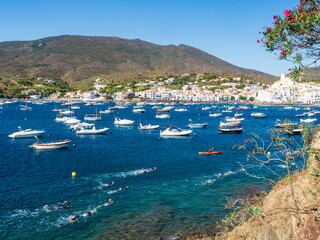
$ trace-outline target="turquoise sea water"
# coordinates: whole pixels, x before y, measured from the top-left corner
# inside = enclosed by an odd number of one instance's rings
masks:
[[[133,127],[118,127],[113,124],[114,114],[102,114],[102,121],[95,122],[97,127],[110,127],[108,134],[92,136],[78,136],[65,125],[54,121],[57,112],[52,111],[58,104],[53,102],[42,105],[30,104],[34,111],[26,112],[20,111],[17,103],[5,105],[0,113],[0,239],[151,239],[161,236],[168,239],[194,232],[201,232],[212,229],[213,225],[227,213],[224,207],[228,198],[240,196],[256,189],[268,186],[244,174],[239,163],[246,163],[246,153],[240,150],[232,149],[233,145],[243,143],[253,132],[263,137],[268,137],[267,129],[271,129],[277,119],[288,119],[299,121],[294,115],[303,111],[285,110],[281,107],[262,107],[239,111],[244,113],[244,132],[240,134],[218,134],[217,130],[220,119],[207,116],[209,112],[200,109],[208,104],[187,105],[188,112],[170,112],[171,119],[156,119],[154,109],[149,105],[144,108],[148,111],[142,114],[132,113],[132,105],[127,109],[115,111],[115,115],[136,121]],[[36,141],[32,139],[9,139],[8,135],[18,130],[17,126],[34,129],[44,129],[48,132],[42,137],[42,141],[70,139],[75,146],[67,149],[48,151],[35,151],[28,147]],[[138,131],[138,122],[163,125],[175,125],[184,129],[191,119],[195,122],[209,122],[208,129],[194,129],[194,133],[191,137],[169,138],[159,138],[159,131]],[[95,113],[95,107],[80,104],[81,110],[75,110],[75,116],[83,121],[84,114]],[[47,212],[44,206],[58,204],[64,201],[70,201],[70,208]],[[93,209],[97,211],[93,216],[79,217],[75,222],[68,224],[70,215],[81,215]],[[224,151],[222,155],[202,156],[197,153],[213,147],[216,151]],[[265,112],[268,116],[264,119],[256,119],[250,116],[252,110]],[[115,202],[111,205],[95,208],[111,198]],[[114,105],[114,102],[98,106],[98,111]],[[155,166],[157,171],[139,174]],[[104,185],[114,180],[115,185],[108,187]],[[130,185],[132,188],[121,191],[115,191]],[[219,178],[218,173],[228,173],[225,177]],[[72,171],[77,173],[76,179],[71,178]],[[273,166],[280,172],[283,166]],[[299,136],[294,137],[299,140]]]

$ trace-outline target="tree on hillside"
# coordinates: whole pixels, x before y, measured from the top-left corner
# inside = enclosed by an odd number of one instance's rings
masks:
[[[284,59],[293,62],[294,67],[291,71],[291,76],[296,79],[301,79],[301,75],[303,75],[303,70],[313,64],[316,64],[320,57],[320,2],[313,0],[300,0],[300,4],[291,10],[284,10],[284,16],[273,15],[274,22],[272,27],[266,27],[262,33],[263,36],[261,40],[257,40],[257,43],[261,43],[266,47],[267,51],[274,52],[281,60]]]

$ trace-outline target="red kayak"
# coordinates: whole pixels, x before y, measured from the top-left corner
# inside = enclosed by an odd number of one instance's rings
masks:
[[[222,151],[212,151],[208,152],[199,152],[200,155],[208,155],[217,154],[221,154],[224,152]]]

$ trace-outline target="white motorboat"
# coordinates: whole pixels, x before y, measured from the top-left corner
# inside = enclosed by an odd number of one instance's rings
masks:
[[[173,111],[180,112],[187,112],[187,109],[183,108],[178,108]]]
[[[83,106],[93,106],[93,103],[89,102],[88,102]]]
[[[211,114],[210,112],[209,117],[217,117],[222,116],[222,113],[217,113]]]
[[[64,141],[60,141],[45,143],[41,143],[37,142],[30,146],[32,148],[35,150],[50,150],[55,149],[66,148],[68,147],[71,140],[62,140]]]
[[[265,118],[266,116],[266,114],[262,113],[253,113],[250,115],[256,118]]]
[[[102,109],[99,113],[102,114],[109,114],[115,112],[112,110],[108,109],[106,110],[103,111]]]
[[[55,121],[60,122],[64,122],[68,120],[72,119],[72,117],[61,117],[57,116],[55,119]]]
[[[160,136],[189,136],[192,132],[192,130],[187,130],[181,129],[177,127],[173,126],[167,126],[167,129],[163,131],[160,131]]]
[[[63,110],[59,112],[61,113],[59,114],[66,115],[73,114],[74,112],[70,110]]]
[[[127,107],[119,105],[115,105],[117,106],[111,107],[108,109],[115,110],[126,109]]]
[[[163,110],[168,111],[172,110],[174,107],[172,106],[166,106],[168,107],[164,107]]]
[[[298,125],[298,123],[286,122],[286,121],[282,123],[281,124],[281,120],[277,119],[275,125],[275,127],[279,128],[294,127]]]
[[[91,135],[104,134],[110,129],[108,128],[96,129],[94,125],[93,128],[89,129],[81,128],[80,130],[76,131],[76,134],[81,135]]]
[[[78,130],[82,128],[90,128],[94,126],[94,124],[92,123],[81,122],[83,123],[74,124],[76,125],[72,125],[69,127],[73,130]]]
[[[155,116],[156,118],[165,119],[170,118],[170,115],[168,114],[158,114]]]
[[[76,105],[78,106],[71,106],[71,109],[74,109],[72,110],[76,109],[80,109],[80,106]]]
[[[212,108],[210,107],[203,107],[202,110],[210,110]]]
[[[81,121],[82,120],[77,119],[73,117],[74,118],[69,119],[63,122],[66,124],[71,125],[79,124]]]
[[[318,120],[315,118],[310,119],[312,118],[306,118],[308,119],[300,119],[300,122],[307,123],[312,123]]]
[[[243,113],[238,113],[234,114],[234,117],[238,117],[243,115]]]
[[[18,132],[14,132],[14,133],[9,135],[10,138],[31,138],[36,136],[40,136],[46,132],[43,130],[33,130],[29,129],[23,130],[22,129],[19,125],[18,127],[20,131]]]
[[[115,117],[115,119],[114,124],[117,125],[133,125],[134,121],[133,120],[121,119],[117,117]]]
[[[161,126],[157,125],[150,125],[152,124],[146,125],[144,126],[140,123],[138,127],[139,130],[154,130],[159,128]]]
[[[147,111],[145,109],[141,108],[136,108],[131,111],[134,113],[144,113]]]
[[[55,108],[51,111],[58,112],[60,112],[62,110],[60,109]]]
[[[232,111],[228,109],[226,110],[222,110],[223,113],[231,113]]]
[[[202,128],[206,128],[208,124],[209,123],[191,123],[187,125],[189,128],[198,128],[196,129]]]

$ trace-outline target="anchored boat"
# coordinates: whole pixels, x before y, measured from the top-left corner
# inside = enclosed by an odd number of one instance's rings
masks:
[[[64,141],[60,141],[45,143],[41,143],[37,142],[30,146],[32,148],[35,150],[50,150],[55,149],[66,148],[68,147],[71,140],[62,140]]]
[[[175,126],[164,126],[168,128],[167,129],[163,131],[160,131],[160,136],[189,136],[192,132],[192,130],[187,130],[181,129]]]
[[[33,130],[29,129],[23,130],[22,129],[19,125],[18,127],[20,131],[9,135],[10,138],[31,138],[36,136],[40,136],[46,132],[43,130]]]

